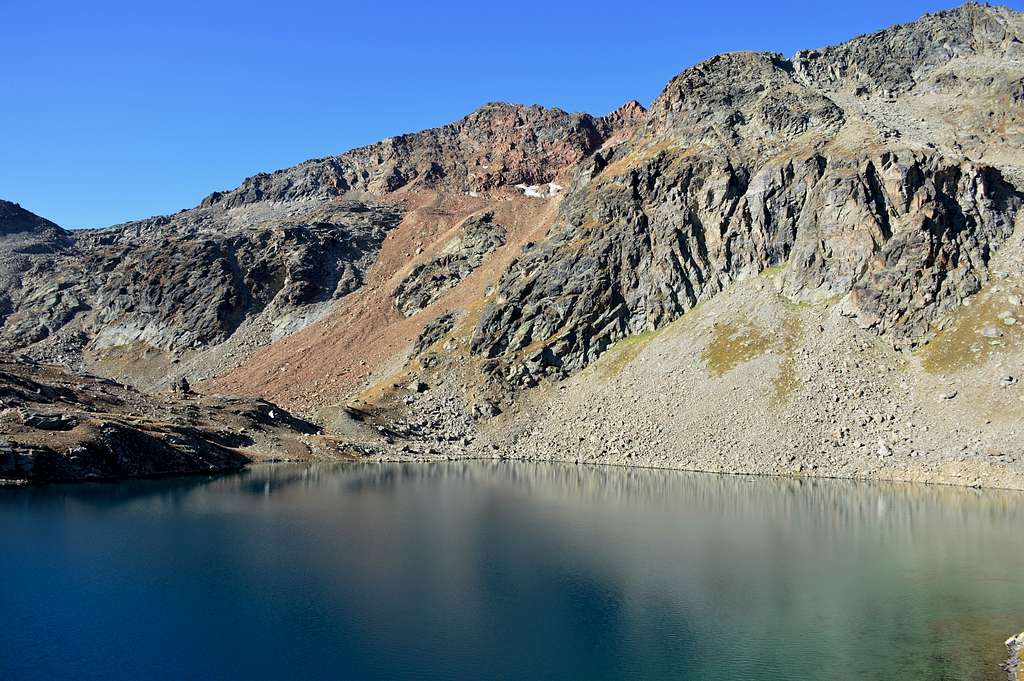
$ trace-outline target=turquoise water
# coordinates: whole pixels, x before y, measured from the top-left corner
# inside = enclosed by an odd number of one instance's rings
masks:
[[[13,679],[552,679],[837,680],[998,679],[1003,639],[1024,628],[1024,495],[953,488],[766,479],[647,470],[502,462],[431,465],[267,466],[224,477],[0,490],[0,679]]]

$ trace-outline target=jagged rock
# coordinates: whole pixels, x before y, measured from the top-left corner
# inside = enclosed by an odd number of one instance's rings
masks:
[[[1024,673],[1024,632],[1006,640],[1005,644],[1008,654],[1008,658],[1003,668],[1007,675],[1008,681],[1018,681]]]
[[[501,409],[492,400],[484,400],[475,404],[474,405],[472,411],[473,417],[477,419],[490,418],[501,414]]]
[[[192,389],[186,377],[182,376],[177,380],[171,383],[173,392],[181,396],[187,396],[192,394]]]
[[[651,107],[639,133],[606,160],[599,155],[579,173],[563,204],[559,221],[547,239],[528,249],[503,275],[494,301],[484,310],[470,344],[475,354],[511,360],[523,349],[541,344],[569,372],[587,365],[620,338],[662,326],[737,280],[782,265],[782,292],[793,300],[819,302],[848,296],[845,309],[864,327],[909,342],[929,333],[934,322],[978,291],[987,278],[990,255],[1010,236],[1023,198],[996,168],[883,138],[851,147],[843,141],[850,118],[864,113],[843,108],[816,83],[824,64],[841,53],[827,53],[798,56],[800,67],[776,54],[735,53],[712,58],[674,78]],[[955,15],[969,25],[988,29],[946,37],[956,51],[999,56],[1010,35],[1024,35],[1019,15],[993,10],[995,30],[976,7]],[[883,31],[884,39],[862,40],[842,58],[863,61],[865,72],[874,73],[877,60],[912,62],[919,77],[939,62],[922,64],[884,46],[897,39]],[[889,29],[899,35],[919,29],[927,42],[933,21],[917,29]]]
[[[43,430],[56,430],[61,431],[70,430],[78,424],[78,420],[71,416],[61,413],[46,413],[26,411],[23,416],[22,421],[26,426]]]
[[[396,208],[361,202],[348,202],[332,206],[308,208],[300,221],[273,207],[248,219],[226,215],[221,208],[203,209],[102,230],[83,230],[54,237],[60,245],[33,255],[20,275],[21,286],[7,296],[7,314],[0,316],[0,350],[14,350],[45,342],[73,354],[98,353],[137,344],[168,352],[187,351],[223,342],[245,321],[260,315],[284,325],[318,304],[331,302],[358,288],[384,237],[402,216]],[[7,241],[0,237],[0,251]]]
[[[998,53],[1009,59],[1021,59],[1024,54],[1019,32],[1020,20],[1009,9],[973,3],[968,3],[957,9],[924,16],[913,23],[895,26],[882,32],[860,37],[833,47],[798,52],[793,59],[793,67],[802,80],[826,87],[860,90],[861,94],[871,93],[884,94],[890,98],[928,79],[932,72],[949,64],[953,59],[983,53]]]
[[[396,307],[406,316],[410,316],[435,301],[446,291],[452,288],[477,268],[488,254],[505,243],[505,228],[493,222],[493,213],[488,212],[468,219],[463,225],[458,236],[447,244],[440,254],[425,263],[418,265],[400,283],[394,293]]]
[[[428,348],[450,332],[454,327],[458,318],[457,314],[453,312],[449,312],[441,315],[426,325],[415,341],[413,351],[414,356],[420,355]]]
[[[411,186],[477,194],[501,187],[512,187],[518,184],[539,185],[551,182],[560,171],[571,168],[610,139],[627,137],[642,118],[644,109],[632,101],[605,117],[566,113],[558,109],[502,103],[489,103],[455,123],[417,133],[397,136],[329,158],[314,160],[278,172],[250,177],[236,190],[211,194],[201,205],[231,208],[268,200],[283,201],[312,197],[334,198],[355,190],[383,195]]]

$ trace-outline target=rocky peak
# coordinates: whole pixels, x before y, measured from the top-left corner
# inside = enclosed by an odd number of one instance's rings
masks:
[[[641,126],[646,117],[647,111],[637,100],[630,100],[614,111],[598,119],[602,131],[607,143],[616,143],[630,138],[637,128]]]
[[[67,233],[56,224],[29,211],[20,206],[20,204],[0,199],[0,237],[23,233],[43,234],[53,237],[66,237]]]
[[[843,110],[826,97],[796,82],[791,63],[777,53],[735,52],[718,55],[687,69],[671,80],[652,105],[643,130],[641,144],[654,144],[669,138],[679,147],[703,146],[710,149],[727,149],[750,152],[754,155],[769,153],[780,144],[806,132],[833,133],[844,121]]]
[[[538,185],[552,181],[609,140],[627,138],[643,116],[643,108],[635,101],[600,119],[584,113],[569,113],[560,109],[492,101],[454,123],[416,133],[400,135],[329,158],[313,160],[288,169],[249,178],[236,190],[211,194],[201,205],[231,208],[260,201],[279,201],[342,196],[351,191],[366,192],[380,196],[414,188],[478,193],[519,184]]]
[[[909,89],[931,72],[960,57],[989,56],[1004,60],[1018,60],[1024,57],[1024,16],[1007,8],[975,3],[968,3],[956,8],[926,15],[916,21],[858,37],[836,46],[798,52],[793,59],[794,67],[801,80],[829,89],[847,88],[893,94]]]

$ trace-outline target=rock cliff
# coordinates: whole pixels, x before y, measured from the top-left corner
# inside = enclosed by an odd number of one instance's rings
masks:
[[[986,283],[990,256],[1011,235],[1023,197],[1000,169],[922,135],[897,134],[833,93],[915,97],[937,69],[951,70],[957,60],[999,59],[1013,65],[1024,29],[1020,15],[1000,9],[970,5],[832,48],[800,53],[791,61],[774,54],[735,53],[715,57],[675,77],[651,107],[644,124],[627,144],[589,160],[564,200],[558,223],[549,238],[528,250],[503,276],[495,299],[483,313],[472,340],[475,353],[514,360],[523,350],[545,349],[544,370],[572,371],[587,365],[620,338],[661,327],[733,282],[774,267],[783,267],[782,290],[794,303],[843,299],[844,310],[865,327],[912,344],[929,338],[941,316],[959,306]],[[988,122],[964,117],[960,128],[988,135]],[[1004,81],[991,80],[987,94],[996,98]]]

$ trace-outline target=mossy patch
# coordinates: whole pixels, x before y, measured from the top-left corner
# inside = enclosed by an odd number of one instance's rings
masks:
[[[701,356],[710,374],[716,377],[722,376],[738,366],[769,353],[776,355],[780,360],[778,370],[772,381],[774,402],[780,403],[788,399],[799,386],[795,352],[803,330],[803,323],[797,314],[787,313],[778,332],[771,333],[748,321],[738,323],[722,322],[714,327],[711,340],[702,352]]]
[[[970,299],[970,304],[957,311],[950,325],[916,352],[925,371],[934,374],[946,374],[962,369],[980,366],[999,354],[1020,350],[1024,345],[1024,308],[1011,302],[1012,297],[1020,298],[1024,292],[1019,289],[1008,291],[1003,287],[997,292],[985,290]]]
[[[795,391],[799,384],[796,369],[796,363],[795,350],[803,331],[803,323],[796,315],[787,314],[780,333],[775,344],[774,350],[780,355],[781,359],[778,371],[773,380],[776,402],[780,403],[786,401]]]
[[[755,325],[745,321],[738,324],[723,322],[717,324],[713,327],[711,340],[702,352],[701,356],[710,373],[717,377],[724,375],[739,365],[752,360],[768,352],[772,346],[772,338]]]
[[[665,327],[660,329],[644,332],[621,339],[610,347],[602,358],[598,367],[601,374],[604,378],[611,378],[618,375],[651,341],[663,331]]]
[[[665,138],[648,147],[633,150],[623,157],[611,163],[603,169],[599,177],[600,180],[606,180],[624,175],[630,171],[641,166],[657,157],[658,155],[675,149],[676,141]]]

